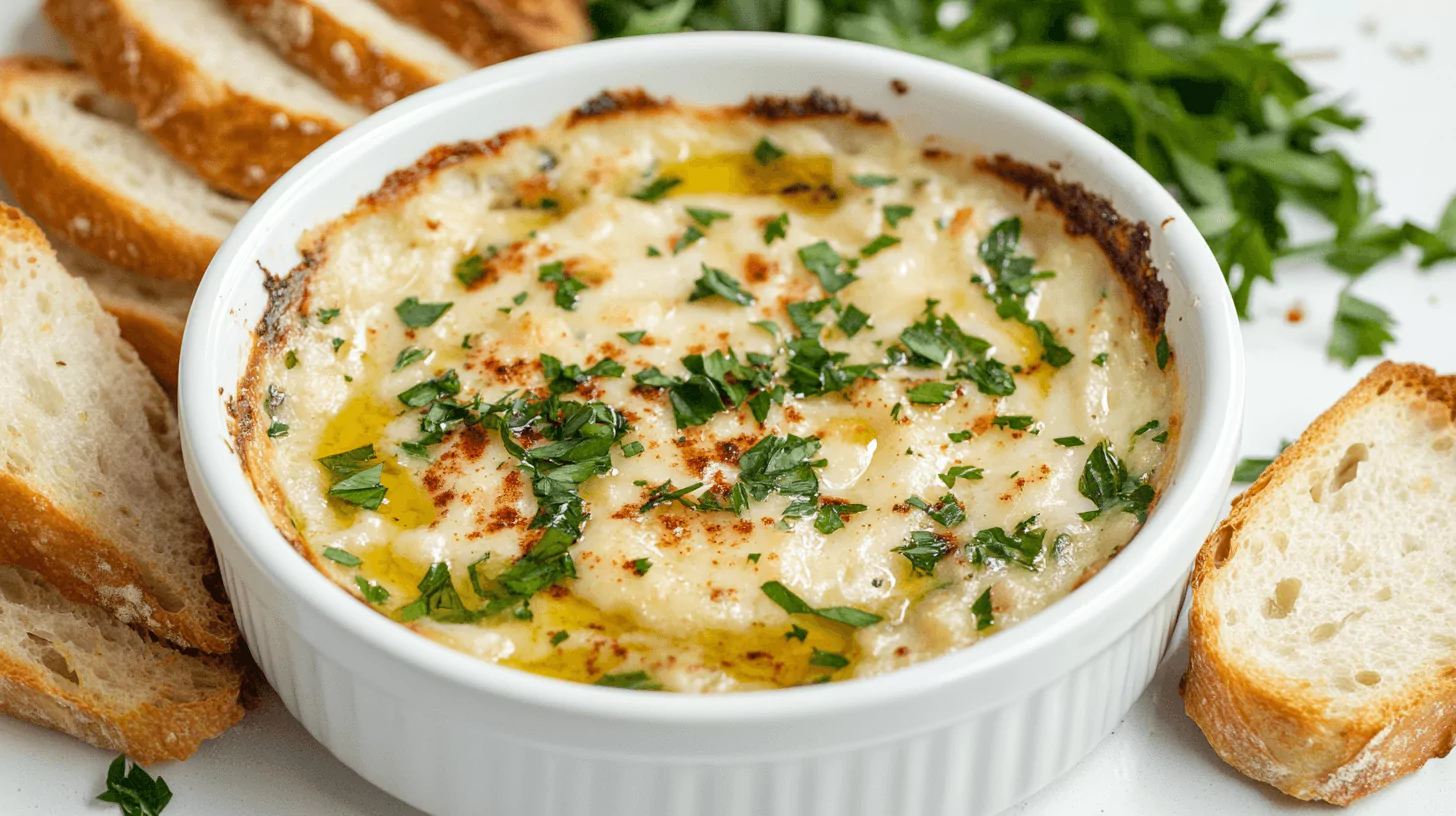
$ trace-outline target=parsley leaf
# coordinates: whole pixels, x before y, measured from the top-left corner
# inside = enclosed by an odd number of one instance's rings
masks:
[[[839,273],[839,269],[844,263],[844,259],[825,241],[821,241],[799,249],[797,254],[804,267],[818,278],[825,291],[830,294],[835,293],[857,280],[857,276],[850,272]]]
[[[786,238],[787,230],[789,223],[789,217],[788,213],[783,213],[767,222],[764,227],[764,241],[765,245],[770,245],[776,240]]]
[[[1080,514],[1084,520],[1093,520],[1105,511],[1121,509],[1135,516],[1140,523],[1146,521],[1148,509],[1155,496],[1155,489],[1145,481],[1131,478],[1124,464],[1113,452],[1105,439],[1097,445],[1087,459],[1079,483],[1079,492],[1095,504],[1097,509]]]
[[[885,205],[882,209],[883,216],[891,228],[896,228],[900,222],[914,214],[915,207],[907,205]]]
[[[717,220],[731,219],[731,213],[717,210],[687,207],[686,211],[690,217],[703,227],[707,227]]]
[[[382,464],[377,464],[337,482],[327,492],[327,496],[370,510],[377,510],[381,505],[388,489],[381,484]]]
[[[128,771],[126,755],[122,754],[114,759],[108,769],[105,791],[96,798],[100,801],[117,804],[124,816],[159,816],[170,801],[173,794],[161,776],[154,778],[138,764],[133,763]]]
[[[410,346],[401,350],[391,371],[396,372],[416,362],[423,360],[429,356],[429,351]]]
[[[839,319],[835,325],[848,337],[852,337],[868,325],[871,317],[851,303],[841,311]]]
[[[857,628],[871,625],[884,619],[878,615],[849,607],[830,607],[815,609],[778,581],[770,581],[761,585],[762,592],[789,614],[809,614]]]
[[[677,255],[685,249],[705,237],[705,234],[694,225],[689,225],[684,231],[674,245],[672,251],[672,255]]]
[[[437,303],[422,303],[414,296],[402,300],[395,308],[396,313],[404,324],[411,328],[424,328],[432,325],[447,311],[453,306],[453,302]]]
[[[882,234],[860,249],[860,253],[862,257],[869,258],[888,248],[898,244],[902,241],[897,237]]]
[[[337,308],[331,308],[327,309],[318,309],[317,314],[321,324],[325,325],[329,324],[332,320],[340,314],[341,310]]]
[[[821,650],[815,647],[808,661],[809,665],[834,669],[838,669],[846,667],[850,664],[849,660],[841,654]]]
[[[401,402],[410,407],[423,407],[440,398],[460,394],[461,384],[454,369],[450,369],[445,374],[418,384],[397,395]]]
[[[425,616],[437,621],[447,623],[467,623],[478,619],[479,615],[466,607],[452,581],[448,564],[436,561],[428,570],[417,586],[421,594],[419,598],[400,609],[400,619],[407,622]]]
[[[850,180],[858,186],[868,188],[887,186],[894,183],[898,180],[894,177],[872,174],[864,174],[860,175],[851,175]]]
[[[1033,417],[1026,415],[1003,415],[995,417],[992,421],[992,425],[995,427],[1007,428],[1013,430],[1028,430],[1035,421]]]
[[[454,275],[461,284],[468,288],[485,276],[486,272],[484,264],[485,258],[481,255],[476,253],[467,256],[457,263],[454,270]]]
[[[762,137],[752,150],[752,154],[755,160],[761,165],[768,165],[786,155],[784,151],[778,147],[766,137]]]
[[[564,262],[558,261],[539,266],[538,281],[555,284],[554,302],[559,307],[568,311],[574,311],[579,301],[579,293],[588,286],[576,278],[565,272]]]
[[[862,504],[844,504],[827,502],[820,505],[816,513],[814,525],[821,534],[829,535],[844,527],[843,517],[868,510],[867,506]]]
[[[1051,277],[1051,272],[1034,272],[1034,259],[1014,254],[1021,238],[1022,224],[1019,217],[1012,217],[996,223],[979,245],[980,256],[992,274],[992,280],[981,280],[987,296],[995,305],[998,317],[1015,320],[1033,329],[1043,348],[1042,360],[1055,367],[1065,366],[1073,357],[1072,351],[1058,343],[1052,330],[1043,321],[1031,318],[1026,303],[1037,281]]]
[[[548,387],[552,394],[565,394],[574,390],[580,385],[595,377],[617,378],[623,375],[625,371],[623,366],[610,358],[603,359],[588,369],[584,369],[578,364],[563,365],[559,359],[542,353],[539,357],[543,370],[543,374],[548,382]]]
[[[743,289],[737,281],[722,270],[710,268],[704,263],[702,267],[702,276],[696,281],[694,290],[689,297],[690,302],[717,296],[741,306],[746,306],[754,302],[755,296]]]
[[[347,567],[356,567],[363,563],[361,559],[345,550],[333,547],[328,547],[323,550],[322,555],[326,558]]]
[[[660,201],[664,197],[673,189],[682,184],[682,180],[676,177],[664,176],[656,179],[643,189],[631,195],[632,198],[649,203]]]
[[[1395,339],[1389,330],[1396,324],[1391,315],[1379,306],[1355,297],[1346,289],[1340,294],[1332,332],[1327,348],[1327,355],[1342,362],[1346,367],[1351,367],[1359,358],[1367,356],[1383,356],[1385,344]]]
[[[621,332],[617,335],[622,338],[631,345],[638,345],[647,333],[643,330],[634,330],[636,331]]]
[[[1019,523],[1010,533],[999,527],[989,527],[978,531],[966,548],[972,563],[979,565],[993,559],[1015,564],[1029,570],[1037,571],[1046,530],[1036,528],[1036,515]]]
[[[368,581],[363,576],[356,576],[356,584],[359,588],[364,598],[368,603],[376,605],[385,603],[390,597],[388,590],[374,582]]]
[[[1065,437],[1058,437],[1053,440],[1055,444],[1065,447],[1079,447],[1085,444],[1084,440],[1076,436],[1067,436]]]
[[[909,541],[904,545],[894,548],[893,551],[901,554],[910,562],[913,572],[925,575],[933,574],[936,564],[951,552],[952,546],[949,538],[925,531],[912,531],[909,535]]]
[[[950,489],[957,480],[981,480],[984,475],[982,469],[974,466],[964,465],[959,465],[950,467],[947,472],[936,477]]]
[[[918,384],[906,391],[906,397],[912,404],[943,404],[951,400],[956,391],[957,387],[954,383],[932,381]]]
[[[994,625],[991,598],[991,589],[989,586],[970,607],[975,619],[977,632],[981,631]]]
[[[655,691],[663,688],[661,684],[653,680],[647,672],[640,670],[604,675],[593,683],[598,686],[623,689]]]

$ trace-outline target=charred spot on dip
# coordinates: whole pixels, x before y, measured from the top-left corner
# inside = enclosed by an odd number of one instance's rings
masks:
[[[239,450],[277,525],[318,568],[378,612],[452,648],[521,670],[615,688],[707,692],[783,687],[869,676],[944,654],[1009,629],[1073,590],[1087,569],[1122,551],[1152,509],[1169,470],[1181,421],[1175,356],[1162,329],[1165,302],[1139,231],[1091,194],[1009,160],[927,155],[883,120],[824,94],[705,110],[617,91],[603,95],[554,126],[436,149],[342,219],[313,232],[293,278],[269,282],[272,301],[236,405]]]

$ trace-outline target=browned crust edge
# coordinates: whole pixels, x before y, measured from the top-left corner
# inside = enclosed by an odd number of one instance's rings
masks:
[[[480,66],[490,65],[537,51],[583,42],[591,37],[584,7],[571,0],[375,0],[376,4],[397,18],[434,36],[464,58]]]
[[[29,136],[23,126],[0,115],[0,172],[19,203],[46,227],[65,236],[74,245],[117,266],[144,276],[200,281],[219,243],[149,219],[145,210],[91,179],[80,169]],[[0,60],[0,93],[7,93],[10,84],[36,74],[67,74],[79,81],[92,84],[76,67],[41,57],[16,57]]]
[[[1028,197],[1035,194],[1054,206],[1064,216],[1067,234],[1089,236],[1097,243],[1117,274],[1129,287],[1153,337],[1162,334],[1168,307],[1168,292],[1151,261],[1150,252],[1151,242],[1150,231],[1145,223],[1131,221],[1121,216],[1107,199],[1088,190],[1080,184],[1060,181],[1052,172],[1014,159],[1004,153],[975,159],[978,167],[1020,187]]]
[[[271,44],[279,54],[345,101],[375,110],[451,78],[423,70],[417,63],[394,58],[390,53],[374,46],[371,41],[308,0],[227,0],[230,6]],[[284,20],[292,14],[306,15],[311,23],[307,33],[292,31]],[[353,62],[341,61],[333,51],[342,44],[353,54]]]
[[[193,61],[152,36],[145,27],[134,24],[114,0],[45,0],[45,15],[71,46],[79,61],[107,92],[132,102],[138,109],[140,126],[171,154],[216,188],[250,200],[258,197],[287,170],[344,128],[342,123],[319,117],[302,116],[234,91],[195,68]]]
[[[1237,665],[1220,646],[1220,617],[1212,607],[1211,586],[1219,568],[1238,552],[1236,535],[1245,522],[1260,511],[1258,498],[1269,486],[1299,478],[1299,465],[1340,432],[1341,425],[1376,399],[1397,388],[1400,397],[1449,414],[1456,423],[1456,376],[1440,376],[1426,366],[1383,362],[1320,417],[1234,501],[1229,517],[1212,532],[1199,552],[1192,575],[1193,601],[1189,620],[1190,662],[1179,686],[1186,710],[1221,758],[1246,775],[1298,798],[1347,805],[1420,768],[1429,758],[1444,757],[1456,742],[1456,675],[1433,678],[1398,703],[1366,711],[1354,721],[1332,721],[1321,716],[1325,701],[1293,679]]]
[[[0,653],[0,711],[43,727],[61,731],[97,747],[128,754],[136,763],[151,764],[165,760],[184,760],[191,756],[204,740],[216,737],[241,720],[245,710],[239,703],[240,674],[234,669],[230,685],[205,699],[187,703],[170,703],[160,706],[147,703],[125,712],[110,711],[83,693],[78,694],[53,683],[33,666]],[[174,654],[170,660],[199,661],[220,666],[223,659]]]

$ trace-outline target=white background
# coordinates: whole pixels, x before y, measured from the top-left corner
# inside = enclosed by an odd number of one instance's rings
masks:
[[[1388,218],[1432,224],[1456,188],[1456,0],[1290,0],[1290,11],[1268,31],[1284,36],[1308,77],[1370,119],[1364,131],[1345,145],[1358,162],[1374,170]],[[1154,682],[1113,734],[1073,771],[1010,813],[1022,816],[1079,816],[1083,814],[1149,814],[1187,816],[1328,811],[1327,807],[1301,803],[1241,777],[1217,758],[1184,712],[1176,684],[1188,658],[1181,623],[1175,645]],[[158,768],[176,794],[166,816],[279,814],[401,816],[413,813],[345,768],[311,739],[270,693],[259,710],[183,764],[167,763]],[[1342,276],[1314,265],[1286,264],[1278,269],[1279,285],[1256,290],[1252,321],[1245,325],[1249,381],[1244,456],[1266,456],[1297,434],[1374,364],[1368,360],[1350,371],[1326,360],[1323,349]],[[115,807],[91,801],[101,790],[110,754],[37,727],[0,717],[0,816],[116,813]],[[1456,373],[1456,262],[1419,274],[1410,258],[1379,267],[1355,285],[1355,293],[1390,310],[1401,323],[1388,356]],[[1359,816],[1456,811],[1456,762],[1439,761],[1348,809]],[[0,0],[0,54],[27,52],[59,53],[59,42],[38,17],[39,0]],[[1263,8],[1264,0],[1233,0],[1241,20]],[[1286,319],[1292,309],[1305,313],[1298,324]]]

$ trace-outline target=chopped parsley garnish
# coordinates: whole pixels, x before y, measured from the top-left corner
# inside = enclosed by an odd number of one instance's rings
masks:
[[[787,342],[787,378],[789,390],[800,396],[814,396],[844,389],[860,378],[878,379],[874,366],[865,364],[843,365],[849,354],[842,352],[831,352],[820,342],[819,335],[824,326],[815,319],[824,308],[844,309],[835,298],[816,301],[790,303],[787,308],[790,316],[801,336]]]
[[[816,512],[814,526],[822,534],[829,535],[844,527],[843,517],[867,510],[867,506],[862,504],[852,504],[822,503]]]
[[[910,563],[913,571],[918,574],[929,575],[933,574],[936,564],[951,552],[952,546],[949,538],[926,531],[912,531],[906,544],[896,547],[893,551],[902,554]]]
[[[1092,363],[1097,366],[1101,367],[1105,366],[1109,356],[1107,352],[1101,352],[1092,359]]]
[[[960,431],[950,432],[947,434],[948,438],[951,442],[963,442],[974,436],[974,432],[970,430],[962,430]]]
[[[847,667],[850,663],[849,659],[838,653],[825,651],[815,648],[807,662],[814,666],[836,669]]]
[[[569,633],[565,630],[561,630],[554,633],[550,638],[550,642],[553,647],[558,646],[569,638]]]
[[[662,253],[654,246],[649,245],[646,250],[646,257],[660,257]]]
[[[817,277],[825,291],[830,294],[837,292],[856,280],[857,276],[848,271],[842,273],[838,270],[845,264],[845,260],[825,241],[821,241],[799,249],[797,254],[805,268]]]
[[[991,559],[1013,563],[1032,571],[1037,571],[1046,530],[1035,527],[1037,516],[1032,516],[1021,522],[1009,533],[997,526],[981,529],[966,546],[967,554],[974,565],[980,565]]]
[[[401,402],[410,407],[423,407],[445,396],[453,396],[460,393],[461,385],[457,375],[454,369],[450,369],[444,374],[418,384],[397,395]]]
[[[1013,430],[1028,430],[1034,422],[1034,418],[1028,415],[1004,415],[995,417],[992,421],[992,425],[995,427],[1007,428]]]
[[[397,372],[406,367],[412,364],[426,359],[430,353],[429,351],[410,346],[401,350],[393,366],[392,371]]]
[[[1395,340],[1390,331],[1395,325],[1395,321],[1390,314],[1379,306],[1356,297],[1346,289],[1339,296],[1332,334],[1327,346],[1327,356],[1341,361],[1346,367],[1351,367],[1360,357],[1383,355],[1385,344]],[[1160,368],[1166,368],[1166,334],[1159,339],[1158,351]],[[1451,211],[1456,214],[1456,203]]]
[[[964,465],[959,465],[950,467],[947,472],[936,477],[948,488],[953,487],[956,480],[979,480],[983,478],[984,474],[982,469],[974,466]]]
[[[286,353],[284,359],[285,368],[290,370],[296,367],[299,361],[296,353],[293,349],[289,349]]]
[[[675,502],[690,509],[696,506],[687,496],[702,487],[703,482],[697,482],[682,488],[675,488],[672,481],[668,481],[650,489],[646,499],[639,509],[639,514],[646,514],[657,507]]]
[[[764,229],[764,241],[765,245],[770,245],[776,240],[786,238],[787,230],[789,223],[789,217],[788,213],[783,213],[766,223]]]
[[[902,331],[899,338],[902,345],[890,348],[887,359],[891,363],[923,368],[950,368],[949,379],[968,379],[975,383],[981,393],[996,396],[1007,396],[1015,392],[1015,383],[1010,371],[999,361],[986,355],[991,345],[982,338],[966,334],[949,315],[935,315],[937,301],[928,299],[921,320]]]
[[[1159,420],[1153,419],[1136,429],[1133,434],[1135,436],[1140,436],[1150,431],[1158,428],[1161,424]]]
[[[645,575],[652,566],[652,562],[647,558],[638,558],[632,562],[634,572],[639,576]]]
[[[521,305],[528,299],[528,293],[524,291],[512,296],[512,302],[516,305]]]
[[[901,239],[897,237],[882,234],[860,249],[860,253],[862,257],[869,258],[888,248],[900,243]]]
[[[1134,479],[1130,477],[1124,464],[1113,452],[1108,442],[1104,440],[1097,445],[1087,459],[1079,483],[1079,492],[1095,504],[1097,509],[1079,514],[1082,519],[1090,521],[1106,511],[1121,509],[1135,516],[1140,523],[1146,521],[1148,509],[1155,496],[1155,489],[1144,479]]]
[[[982,282],[988,298],[995,304],[997,313],[1001,318],[1015,320],[1033,329],[1043,347],[1042,360],[1055,367],[1061,367],[1070,362],[1074,355],[1068,348],[1059,344],[1052,330],[1041,320],[1032,319],[1026,305],[1026,300],[1033,290],[1037,281],[1054,276],[1052,272],[1034,272],[1034,259],[1014,254],[1021,238],[1022,225],[1019,217],[1011,217],[995,224],[978,248],[982,259],[992,273],[992,280]]]
[[[753,149],[752,154],[755,160],[761,165],[767,165],[785,156],[787,154],[766,137],[762,137]]]
[[[404,324],[411,328],[424,328],[432,325],[447,311],[453,306],[453,302],[435,303],[422,303],[414,296],[402,300],[395,308],[396,313]]]
[[[318,309],[317,315],[321,324],[326,325],[330,323],[333,319],[339,315],[341,310],[337,308],[331,308],[327,309]]]
[[[421,594],[419,598],[400,609],[400,619],[406,622],[427,616],[436,621],[447,623],[465,623],[475,621],[479,616],[467,607],[453,584],[448,564],[436,561],[428,570],[417,586]]]
[[[951,400],[958,387],[953,383],[933,381],[919,384],[907,390],[906,397],[912,404],[943,404]]]
[[[765,419],[771,403],[782,400],[781,388],[770,388],[773,375],[771,364],[773,358],[751,352],[747,363],[740,360],[731,348],[726,354],[716,350],[705,356],[697,354],[681,358],[690,375],[685,378],[665,375],[656,366],[639,372],[632,377],[636,383],[650,387],[667,388],[677,427],[684,428],[705,424],[718,412],[741,406],[747,401],[756,419],[761,423]]]
[[[621,332],[617,335],[631,345],[638,345],[645,336],[647,332],[643,330],[634,330],[636,331]]]
[[[1160,444],[1166,443],[1169,438],[1169,431],[1164,431],[1151,438],[1156,442]]]
[[[538,275],[538,282],[555,284],[554,301],[558,307],[568,311],[574,311],[579,301],[579,293],[588,286],[576,278],[565,272],[564,262],[558,261],[539,266]]]
[[[703,227],[707,227],[718,220],[725,220],[731,218],[731,213],[716,210],[687,207],[686,211],[691,218]]]
[[[287,436],[290,430],[290,426],[275,419],[273,419],[267,429],[266,433],[269,438],[279,438]]]
[[[975,619],[977,632],[982,631],[994,625],[991,597],[991,587],[987,588],[970,607]]]
[[[331,339],[332,350],[336,353],[344,344],[346,341],[342,338],[336,337]]]
[[[860,175],[851,175],[850,180],[858,186],[868,188],[881,187],[891,185],[898,180],[894,177],[872,174],[864,174]]]
[[[337,482],[328,490],[327,496],[370,510],[377,510],[381,505],[388,489],[381,484],[382,464],[375,465]]]
[[[323,550],[322,555],[326,558],[347,567],[356,567],[363,563],[362,559],[343,549],[332,547],[328,547]]]
[[[1157,363],[1160,370],[1165,370],[1169,361],[1171,353],[1168,343],[1166,332],[1160,335],[1155,347],[1155,354]],[[1387,335],[1387,339],[1394,339]],[[1335,341],[1332,336],[1332,343]],[[1337,326],[1338,324],[1338,314],[1337,316]],[[1379,353],[1378,349],[1375,353]],[[1330,353],[1334,356],[1333,352]]]
[[[621,689],[654,691],[663,689],[661,684],[653,680],[647,672],[639,670],[612,674],[607,674],[595,681],[594,685]]]
[[[791,630],[785,633],[784,637],[786,641],[791,640],[797,640],[801,642],[805,642],[808,634],[808,630],[795,624],[791,626]]]
[[[777,492],[795,499],[795,503],[816,503],[819,493],[819,484],[815,468],[823,465],[825,461],[813,459],[820,449],[820,440],[814,437],[802,438],[790,434],[784,437],[766,436],[740,457],[739,465],[740,469],[739,480],[753,500],[762,501],[772,493]]]
[[[870,316],[852,304],[848,304],[841,310],[839,319],[835,324],[846,336],[851,338],[869,324]]]
[[[353,475],[363,470],[374,462],[376,454],[371,443],[345,452],[322,457],[317,461],[333,473],[343,476]]]
[[[649,203],[660,201],[664,197],[673,189],[682,184],[682,180],[676,177],[664,176],[656,179],[643,189],[631,195],[632,198]]]
[[[1070,448],[1083,446],[1085,443],[1082,438],[1075,436],[1056,437],[1053,441],[1057,445]]]
[[[609,358],[604,359],[585,370],[578,364],[563,365],[559,359],[542,353],[539,357],[551,394],[564,394],[573,391],[578,386],[595,377],[620,378],[625,372],[624,366]]]
[[[947,493],[940,498],[935,505],[930,505],[915,495],[906,500],[906,504],[925,512],[934,520],[947,528],[953,528],[965,521],[966,517],[963,507],[953,494]]]
[[[96,798],[100,801],[117,804],[124,816],[159,816],[171,800],[173,794],[161,776],[154,778],[138,764],[133,763],[128,770],[126,754],[116,756],[108,768],[105,791]]]
[[[747,556],[747,560],[752,563],[758,563],[761,557],[761,553],[751,553]]]
[[[907,205],[885,205],[882,209],[883,216],[891,228],[896,228],[900,222],[914,214],[915,207]]]
[[[672,251],[673,255],[677,255],[689,246],[697,242],[706,235],[695,226],[689,225],[681,235],[678,240],[674,245]]]
[[[388,590],[374,582],[366,580],[363,576],[355,576],[356,584],[359,588],[363,597],[368,603],[376,605],[382,604],[389,600],[390,595]]]
[[[467,288],[485,276],[485,258],[481,255],[476,253],[467,256],[457,263],[454,270],[454,275],[461,284]]]
[[[884,619],[878,615],[849,607],[838,607],[814,608],[778,581],[770,581],[761,585],[762,592],[789,614],[808,614],[857,628],[871,625]]]
[[[740,286],[739,282],[723,271],[709,267],[704,263],[702,267],[702,276],[696,281],[694,290],[689,297],[689,301],[696,301],[716,296],[741,306],[746,306],[754,302],[755,297]]]

